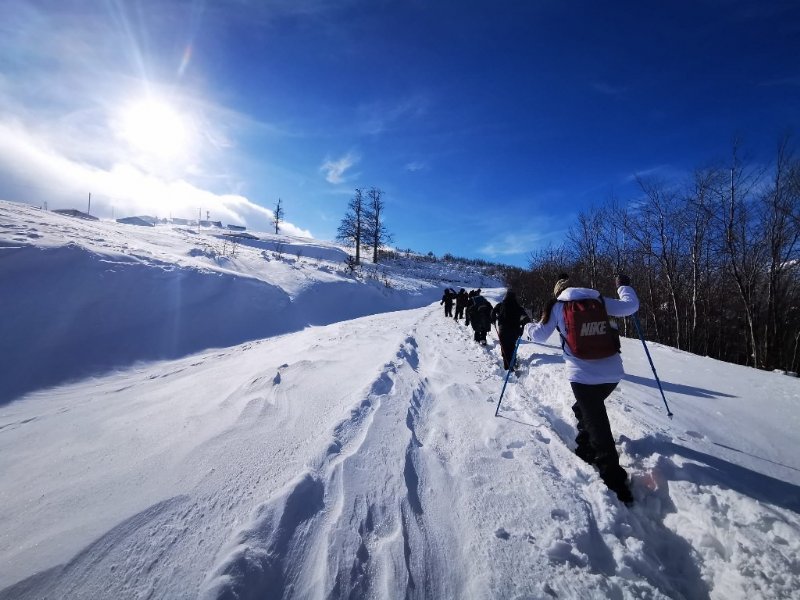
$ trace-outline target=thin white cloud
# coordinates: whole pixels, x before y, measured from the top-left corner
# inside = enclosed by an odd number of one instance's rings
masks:
[[[781,86],[796,87],[800,86],[800,76],[787,76],[787,77],[771,79],[760,82],[758,85],[763,86],[769,87],[774,86]]]
[[[569,219],[550,217],[531,217],[538,229],[534,230],[505,232],[496,236],[479,249],[481,253],[490,257],[497,257],[526,254],[550,244],[558,244],[564,239],[565,233],[564,223],[569,223]]]
[[[338,159],[333,159],[327,158],[320,167],[320,171],[325,174],[325,178],[329,183],[336,184],[346,183],[347,179],[345,176],[346,172],[359,162],[360,157],[352,152],[348,152],[347,154]]]
[[[416,172],[428,169],[427,164],[419,161],[413,161],[405,164],[405,169],[410,172]]]
[[[379,135],[399,126],[404,123],[421,117],[427,113],[430,102],[425,95],[420,94],[410,96],[391,103],[387,102],[377,102],[363,105],[358,109],[359,129],[364,133],[370,135]]]
[[[537,233],[520,234],[512,233],[504,235],[480,248],[480,253],[493,257],[522,254],[529,252],[542,243],[545,237]]]
[[[607,83],[608,82],[596,82],[591,86],[595,91],[605,95],[614,96],[618,96],[626,93],[630,89],[626,86],[619,86]]]
[[[639,170],[626,176],[625,182],[629,183],[633,183],[640,179],[645,179],[653,177],[657,177],[663,179],[674,179],[683,176],[685,172],[669,164],[661,164]]]

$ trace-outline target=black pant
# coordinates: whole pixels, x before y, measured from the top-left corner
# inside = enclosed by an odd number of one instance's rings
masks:
[[[451,317],[452,315],[452,307],[453,307],[452,303],[445,303],[445,317]]]
[[[512,365],[510,364],[513,355],[517,340],[519,337],[519,333],[515,331],[509,333],[501,329],[499,332],[499,339],[501,347],[501,352],[505,370],[508,370]]]
[[[604,402],[616,387],[618,383],[611,383],[592,385],[570,382],[576,401],[572,408],[577,420],[578,434],[576,438],[577,448],[576,453],[585,460],[596,465],[603,480],[610,489],[615,491],[626,485],[627,473],[619,464],[619,459]]]
[[[460,318],[463,318],[464,314],[464,306],[460,306],[456,303],[456,307],[454,319],[457,320]]]

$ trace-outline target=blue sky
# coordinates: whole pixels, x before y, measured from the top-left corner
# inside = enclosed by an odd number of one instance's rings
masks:
[[[669,180],[728,155],[733,137],[739,135],[755,160],[767,163],[780,135],[800,127],[800,3],[793,0],[768,2],[722,0],[611,2],[529,1],[525,2],[303,1],[138,2],[70,0],[43,2],[5,0],[0,7],[0,198],[54,206],[83,206],[90,191],[94,212],[107,216],[140,212],[192,216],[207,210],[211,217],[264,229],[279,196],[285,203],[286,231],[331,240],[355,187],[379,186],[385,193],[387,223],[397,246],[524,265],[531,250],[561,241],[578,212],[615,194],[621,200],[635,199],[634,174],[651,174]]]

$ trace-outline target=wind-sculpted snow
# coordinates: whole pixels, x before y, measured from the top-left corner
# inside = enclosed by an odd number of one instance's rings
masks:
[[[416,598],[449,597],[452,591],[440,574],[450,568],[445,555],[436,551],[438,537],[450,535],[438,523],[425,521],[420,485],[425,478],[424,466],[414,452],[421,446],[414,432],[414,421],[424,409],[426,394],[417,373],[416,341],[408,336],[392,361],[386,364],[347,418],[334,427],[332,441],[311,465],[311,471],[290,484],[289,488],[257,510],[254,521],[242,530],[221,553],[221,560],[204,585],[201,598],[298,597],[405,597]],[[405,412],[408,434],[399,436],[395,428]]]
[[[347,252],[340,248],[334,247],[329,244],[318,243],[311,239],[277,235],[271,235],[267,238],[255,240],[246,238],[237,238],[236,242],[241,245],[272,252],[279,256],[311,258],[336,263],[343,263],[347,258]]]
[[[297,538],[302,538],[311,526],[311,520],[324,508],[323,499],[324,487],[321,481],[306,473],[291,484],[285,494],[259,509],[254,522],[246,529],[240,532],[232,542],[220,566],[211,573],[209,581],[201,592],[200,598],[220,598],[255,599],[288,596],[292,590],[292,575],[302,564],[302,545],[298,549]]]

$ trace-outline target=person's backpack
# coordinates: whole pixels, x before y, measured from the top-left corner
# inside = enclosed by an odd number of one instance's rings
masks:
[[[618,331],[611,324],[602,297],[563,301],[565,329],[564,333],[559,330],[562,340],[562,350],[565,343],[574,357],[582,359],[596,359],[607,358],[620,351],[620,343]]]
[[[510,303],[503,301],[495,305],[494,314],[497,324],[501,331],[506,332],[517,332],[518,336],[521,332],[523,324],[522,318],[527,315],[522,308],[516,302]]]
[[[481,296],[476,296],[473,300],[473,313],[471,317],[471,320],[475,325],[476,330],[489,330],[491,326],[490,315],[492,307],[488,300],[487,300]]]

